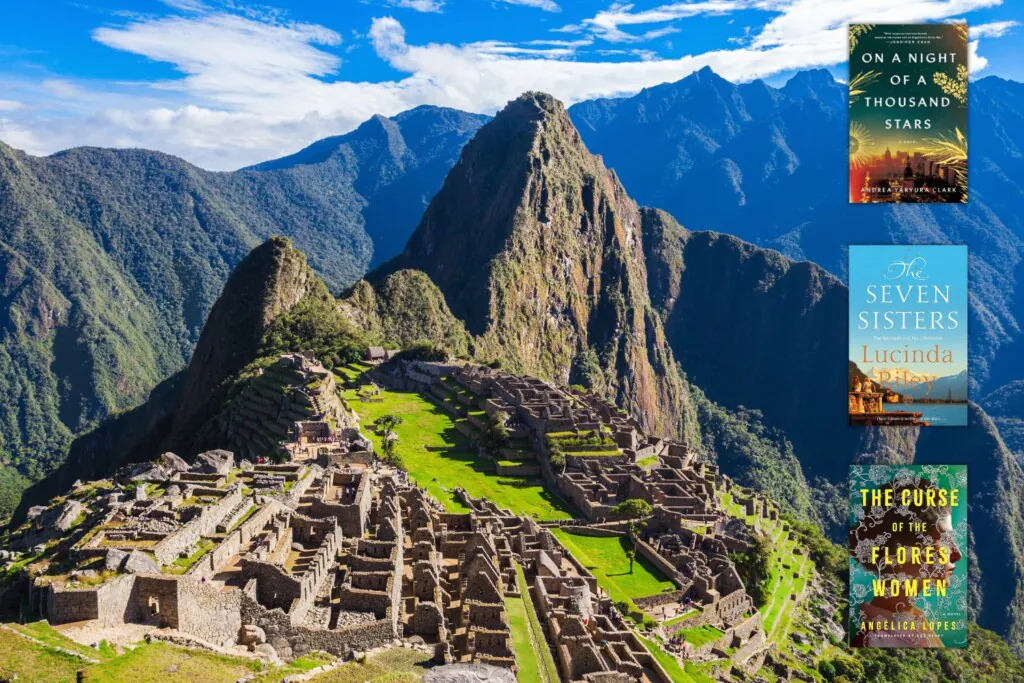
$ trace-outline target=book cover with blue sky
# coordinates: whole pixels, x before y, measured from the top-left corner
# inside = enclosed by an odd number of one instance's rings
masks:
[[[898,23],[966,21],[971,25],[970,64],[972,75],[995,75],[1020,81],[1024,75],[1020,54],[1024,39],[1011,4],[993,0],[886,2],[707,0],[692,2],[592,2],[581,0],[346,0],[328,3],[284,0],[270,4],[218,1],[52,1],[5,4],[0,34],[0,140],[36,155],[80,145],[150,148],[172,153],[211,170],[233,169],[292,152],[320,138],[347,132],[375,114],[390,116],[424,103],[491,114],[526,90],[547,91],[568,104],[588,99],[623,95],[682,78],[706,66],[735,83],[760,79],[779,86],[798,69],[827,68],[840,80],[846,80],[847,24],[867,21]]]
[[[958,245],[852,245],[849,250],[850,268],[849,348],[851,367],[851,414],[875,414],[879,404],[868,405],[881,394],[881,406],[886,413],[925,413],[917,417],[932,426],[961,426],[967,424],[968,351],[967,347],[968,269],[967,247]],[[855,407],[854,393],[866,394]],[[874,384],[871,388],[861,375]]]

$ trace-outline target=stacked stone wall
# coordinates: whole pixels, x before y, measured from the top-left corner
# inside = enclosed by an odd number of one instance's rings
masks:
[[[237,590],[223,591],[212,586],[193,579],[179,582],[178,613],[178,629],[204,640],[223,646],[235,644],[242,623],[241,616],[241,606],[242,592]]]
[[[241,489],[236,487],[215,504],[205,507],[196,519],[192,520],[156,544],[152,549],[158,563],[165,565],[169,564],[194,545],[204,536],[213,535],[216,531],[216,527],[223,519],[242,499]]]

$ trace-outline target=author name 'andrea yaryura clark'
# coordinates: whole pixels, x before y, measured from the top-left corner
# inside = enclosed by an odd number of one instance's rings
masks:
[[[968,409],[967,340],[967,247],[958,245],[878,245],[849,247],[850,268],[849,369],[849,423],[856,426],[879,425],[966,426]]]
[[[968,27],[963,23],[912,25],[854,24],[849,27],[849,121],[849,197],[851,203],[958,203],[967,202]]]

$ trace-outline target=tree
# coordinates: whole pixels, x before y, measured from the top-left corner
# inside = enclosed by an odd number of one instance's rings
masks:
[[[752,599],[756,607],[760,607],[766,604],[770,598],[769,587],[770,580],[769,569],[770,563],[773,553],[773,544],[768,537],[755,534],[749,546],[745,551],[732,553],[729,556],[734,565],[747,593]]]
[[[489,433],[489,438],[495,446],[500,448],[509,440],[509,431],[506,424],[510,417],[507,413],[500,411],[495,413],[492,417]]]
[[[386,434],[393,431],[395,427],[402,424],[404,421],[402,417],[392,414],[387,414],[378,418],[375,423],[375,427],[379,434]]]
[[[559,473],[563,472],[566,465],[565,455],[559,450],[553,450],[549,458],[550,464],[554,470],[555,470]]]
[[[640,522],[653,513],[653,507],[648,501],[637,498],[630,498],[615,506],[611,510],[612,515],[626,518],[633,541],[633,550],[628,554],[630,562],[630,574],[633,573],[638,538],[640,531]]]
[[[382,459],[385,463],[398,469],[404,469],[404,464],[401,458],[395,450],[395,446],[398,441],[398,435],[389,430],[384,433],[382,440]]]

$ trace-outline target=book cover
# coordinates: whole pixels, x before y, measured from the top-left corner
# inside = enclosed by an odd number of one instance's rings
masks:
[[[968,422],[967,292],[968,247],[960,245],[851,245],[849,249],[849,423],[858,426],[878,425],[963,426]]]
[[[924,648],[962,648],[967,646],[967,466],[963,465],[860,465],[850,467],[849,489],[850,607],[849,635],[851,647]]]
[[[967,201],[967,145],[968,29],[965,23],[913,25],[854,24],[849,26],[849,122],[849,194],[851,203],[959,203]]]

